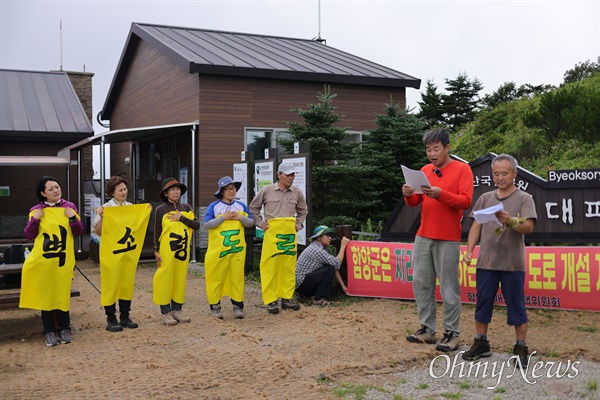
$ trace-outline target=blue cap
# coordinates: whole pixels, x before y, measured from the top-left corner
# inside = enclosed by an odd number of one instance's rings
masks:
[[[241,182],[235,181],[229,176],[226,176],[221,178],[218,182],[218,190],[217,190],[214,195],[218,198],[222,200],[223,196],[221,192],[222,188],[230,184],[234,183],[237,191],[240,188],[242,183]]]

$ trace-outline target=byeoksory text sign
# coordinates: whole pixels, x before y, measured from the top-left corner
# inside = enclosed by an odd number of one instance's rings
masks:
[[[525,303],[527,307],[578,310],[600,311],[600,247],[541,247],[527,246],[526,251]],[[413,244],[401,243],[351,241],[346,250],[348,278],[348,294],[359,296],[406,299],[414,300],[412,284],[413,276]],[[479,248],[475,248],[471,265],[467,266],[462,260],[462,256],[466,251],[466,246],[461,246],[461,258],[459,262],[459,277],[461,285],[461,296],[463,303],[475,303],[477,294],[475,277],[476,271],[476,260]],[[505,305],[502,294],[499,290],[496,300],[498,305]],[[438,284],[436,291],[437,300],[441,301]]]

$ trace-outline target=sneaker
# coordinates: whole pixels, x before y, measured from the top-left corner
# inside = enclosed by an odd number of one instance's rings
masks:
[[[119,324],[115,316],[114,315],[112,316],[107,318],[107,321],[106,330],[112,332],[116,332],[123,331],[123,327]]]
[[[516,344],[514,345],[513,352],[514,356],[518,356],[518,360],[515,359],[515,363],[523,369],[527,369],[528,365],[528,360],[529,354],[528,347],[524,345]]]
[[[279,308],[278,303],[279,302],[276,301],[272,302],[267,305],[267,309],[269,314],[278,314],[279,312]]]
[[[300,305],[292,300],[293,299],[282,299],[281,306],[282,309],[290,309],[296,311],[297,311],[300,309]]]
[[[70,335],[70,331],[69,329],[59,330],[59,337],[62,344],[67,344],[72,342],[72,340]]]
[[[447,352],[457,350],[459,346],[459,339],[458,335],[454,332],[450,331],[446,331],[443,336],[443,337],[437,345],[435,350]]]
[[[181,310],[175,310],[171,312],[173,318],[178,322],[190,322],[191,320],[191,318],[184,315]]]
[[[409,342],[416,343],[436,344],[435,333],[429,333],[424,325],[420,329],[413,334],[406,336],[406,338]]]
[[[210,313],[212,317],[220,319],[223,319],[223,316],[221,312],[221,306],[219,305],[211,305],[210,308]]]
[[[462,358],[469,361],[478,359],[482,357],[489,357],[492,353],[490,349],[489,341],[481,339],[475,338],[475,339],[470,349],[462,354]]]
[[[172,326],[177,324],[178,323],[177,320],[174,319],[170,312],[169,313],[163,314],[162,315],[162,324],[169,326]]]
[[[58,342],[54,333],[55,332],[50,332],[45,334],[45,341],[47,346],[50,347],[56,346],[58,343]]]
[[[119,325],[124,328],[126,328],[133,329],[138,328],[139,325],[133,321],[131,320],[129,316],[125,317],[121,317],[120,320]]]
[[[236,305],[233,305],[233,311],[235,320],[236,319],[242,319],[245,317],[243,309]]]

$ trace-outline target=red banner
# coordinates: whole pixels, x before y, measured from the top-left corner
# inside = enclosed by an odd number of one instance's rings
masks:
[[[527,269],[525,287],[525,307],[559,309],[600,311],[600,247],[526,247],[526,255]],[[405,299],[415,300],[412,285],[413,275],[413,244],[384,242],[371,242],[351,241],[346,250],[346,256],[348,271],[348,294],[358,296]],[[466,246],[461,246],[461,254],[459,264],[459,275],[462,303],[476,303],[476,260],[479,248],[475,248],[471,265],[467,266],[462,260],[462,256],[466,251]],[[496,297],[496,304],[505,306],[504,299],[500,289]],[[437,301],[442,301],[437,281],[436,294]]]

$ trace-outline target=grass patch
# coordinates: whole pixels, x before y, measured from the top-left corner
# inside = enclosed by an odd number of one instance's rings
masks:
[[[469,389],[471,386],[472,385],[468,382],[457,382],[458,387],[461,389]]]
[[[443,392],[442,397],[450,399],[461,399],[463,396],[463,394],[459,392],[455,392],[457,393],[444,393]]]
[[[499,387],[493,390],[495,391],[493,392],[498,393],[504,393],[506,392],[506,388],[502,387]]]
[[[341,398],[342,398],[348,395],[353,395],[356,400],[362,400],[368,388],[364,385],[355,385],[350,383],[346,383],[342,385],[342,387],[333,389],[334,394]]]
[[[424,383],[422,383],[420,384],[416,386],[415,385],[415,389],[427,389],[429,387],[428,384]]]
[[[594,380],[587,381],[586,384],[586,388],[591,391],[596,391],[598,388],[598,380],[596,379],[592,379]]]
[[[598,329],[594,326],[586,325],[581,325],[577,327],[577,330],[581,332],[595,333],[597,330]]]

